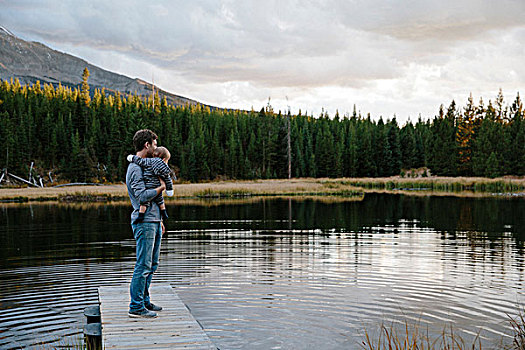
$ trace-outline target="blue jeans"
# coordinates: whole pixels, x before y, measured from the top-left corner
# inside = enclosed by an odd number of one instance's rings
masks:
[[[150,303],[149,288],[152,279],[153,273],[157,270],[159,262],[159,257],[162,234],[161,222],[143,222],[135,224],[131,224],[136,242],[136,262],[132,279],[130,286],[130,291],[131,301],[129,307],[130,311],[136,311],[143,310],[146,305]]]

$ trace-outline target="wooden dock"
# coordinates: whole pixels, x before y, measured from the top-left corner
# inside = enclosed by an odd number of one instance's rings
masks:
[[[170,285],[158,285],[150,287],[150,294],[153,302],[163,307],[162,311],[158,312],[158,317],[153,319],[133,318],[128,317],[128,311],[130,299],[129,285],[117,287],[102,287],[98,288],[101,314],[103,349],[217,349],[181,300]]]

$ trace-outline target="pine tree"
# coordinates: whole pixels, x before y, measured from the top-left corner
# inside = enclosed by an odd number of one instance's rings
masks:
[[[510,122],[505,129],[504,144],[505,144],[503,157],[504,159],[504,167],[507,171],[508,174],[519,175],[524,173],[524,165],[522,161],[525,153],[525,142],[523,130],[524,128],[524,114],[523,105],[519,95],[519,93],[510,108],[510,114],[511,118]]]
[[[305,157],[306,169],[306,176],[311,177],[317,177],[316,157],[315,156],[314,144],[313,133],[311,127],[308,127],[312,124],[308,123],[305,125],[306,143]]]
[[[491,153],[487,160],[485,164],[485,171],[484,176],[488,177],[493,178],[497,177],[501,175],[501,171],[499,159],[498,158],[494,152],[491,152]]]
[[[357,176],[358,172],[358,146],[355,122],[355,121],[350,125],[347,136],[346,145],[346,157],[345,176],[353,177]]]
[[[444,176],[456,176],[456,143],[455,139],[456,133],[455,126],[456,112],[455,103],[453,100],[447,111],[446,115],[444,115],[443,106],[440,107],[440,112],[438,117],[434,119],[432,126],[433,140],[430,161],[431,170],[433,174]]]
[[[362,177],[372,177],[377,176],[377,172],[375,164],[373,155],[372,136],[372,125],[369,119],[361,122],[358,131],[358,168],[359,170],[357,176]]]
[[[399,135],[399,128],[396,121],[395,116],[387,125],[387,130],[386,128],[388,142],[390,159],[387,158],[388,162],[388,175],[399,175],[401,168],[401,159],[402,159],[400,142]]]
[[[474,106],[472,94],[470,94],[467,105],[464,109],[462,114],[458,115],[458,120],[456,134],[456,140],[458,151],[458,174],[462,176],[467,176],[472,175],[472,164],[471,160],[472,154],[472,144],[474,140],[474,135],[476,131],[477,122],[476,121],[476,107]]]
[[[318,132],[316,137],[315,148],[315,154],[317,173],[317,177],[328,177],[332,175],[334,171],[335,159],[335,154],[334,139],[332,134],[328,126],[328,122],[327,118],[320,119]]]
[[[400,140],[401,162],[401,168],[405,169],[409,169],[417,167],[417,160],[416,155],[418,151],[416,147],[415,132],[413,124],[409,121],[400,131]]]

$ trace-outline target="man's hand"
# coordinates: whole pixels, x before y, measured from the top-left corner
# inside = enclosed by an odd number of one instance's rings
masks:
[[[162,179],[162,178],[159,177],[159,180],[161,184],[161,186],[160,186],[155,189],[157,192],[157,194],[161,194],[166,188],[166,184],[165,183]]]
[[[161,220],[161,223],[162,235],[164,234],[166,229],[165,230],[165,226]]]

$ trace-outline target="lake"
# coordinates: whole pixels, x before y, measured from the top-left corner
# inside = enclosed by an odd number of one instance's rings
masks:
[[[244,201],[168,201],[168,232],[163,240],[160,266],[153,283],[170,283],[216,345],[222,349],[359,349],[365,330],[374,337],[382,323],[398,329],[407,322],[437,337],[446,327],[469,343],[478,335],[484,348],[498,348],[512,342],[509,315],[515,316],[524,300],[525,262],[525,199],[477,198],[412,196],[389,194],[367,194],[362,200],[322,199],[252,199]],[[89,204],[5,204],[0,204],[0,282],[0,349],[41,348],[79,343],[84,321],[83,308],[97,304],[97,287],[129,283],[134,265],[134,242],[129,222],[129,203]]]

